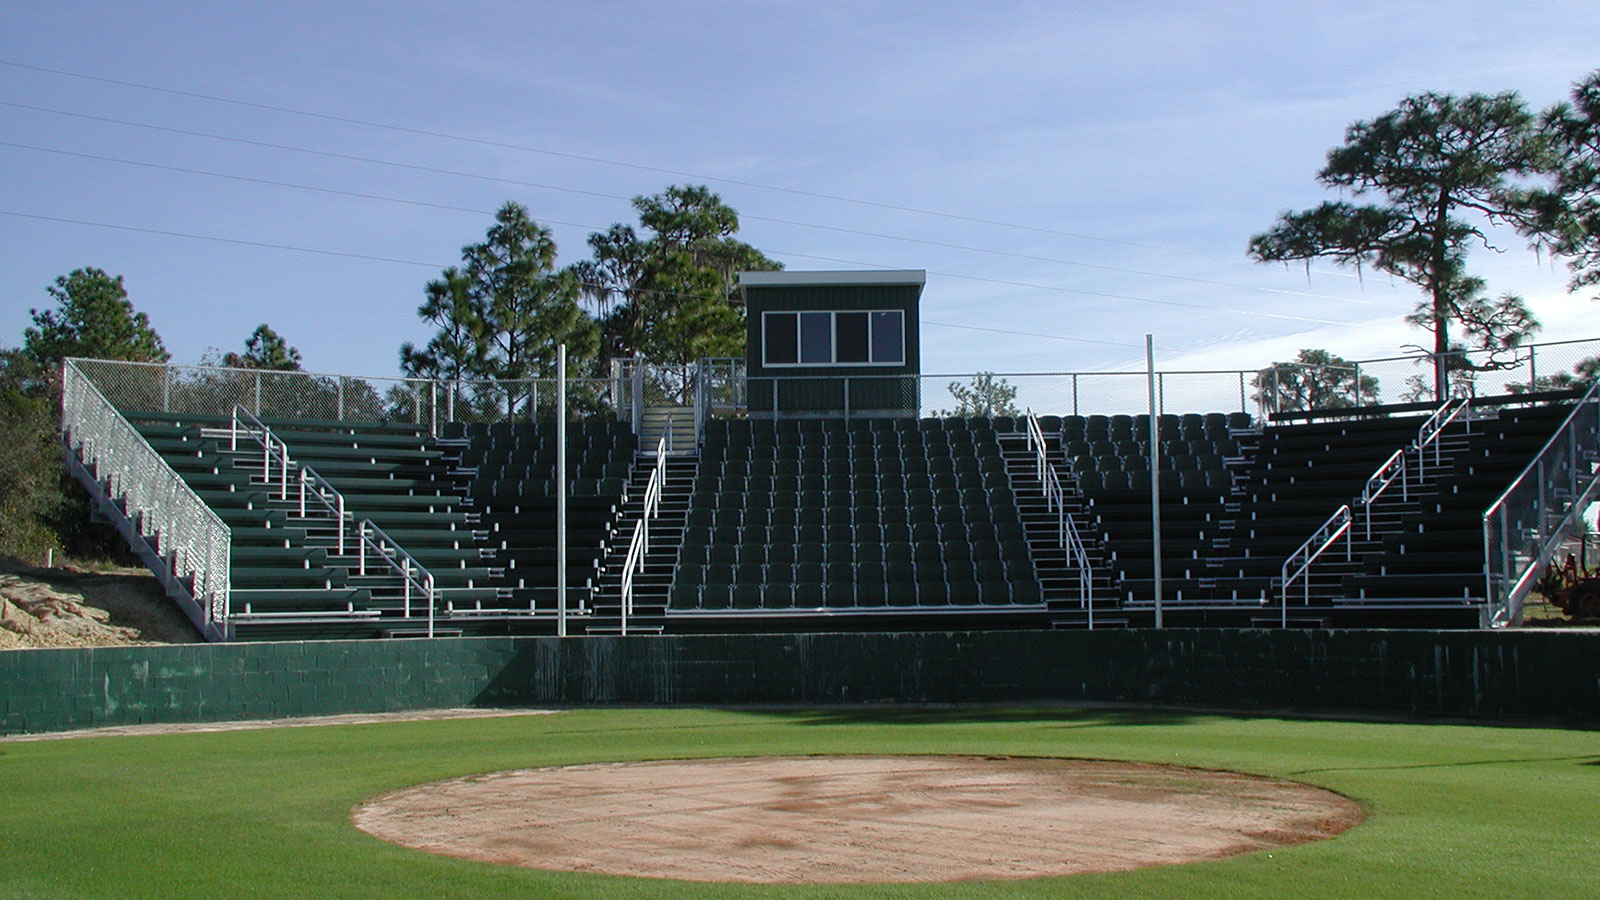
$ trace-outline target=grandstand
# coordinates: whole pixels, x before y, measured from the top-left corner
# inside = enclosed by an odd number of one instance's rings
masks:
[[[1571,391],[1321,410],[1209,410],[1172,414],[925,415],[913,328],[919,280],[899,273],[822,281],[818,273],[767,273],[776,315],[751,295],[752,367],[708,362],[689,380],[635,364],[600,382],[479,386],[370,380],[74,360],[64,366],[64,432],[74,473],[205,634],[215,640],[511,634],[1121,627],[1186,625],[1472,627],[1514,623],[1527,589],[1596,496],[1600,393]],[[861,360],[786,374],[762,342],[801,334],[792,356],[803,356],[807,310],[824,302],[840,346],[859,324]],[[557,496],[565,495],[565,557],[558,552]]]

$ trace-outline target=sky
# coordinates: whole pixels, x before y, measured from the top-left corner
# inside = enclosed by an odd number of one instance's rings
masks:
[[[707,184],[742,215],[740,237],[793,269],[925,268],[923,371],[942,373],[1143,370],[1145,334],[1151,333],[1159,369],[1254,369],[1313,346],[1353,359],[1390,357],[1428,337],[1401,322],[1419,297],[1413,286],[1330,266],[1262,266],[1245,258],[1247,242],[1282,213],[1335,197],[1314,176],[1349,124],[1381,115],[1410,93],[1516,91],[1536,109],[1568,97],[1572,83],[1600,66],[1600,19],[1591,3],[716,2],[586,3],[100,3],[0,1],[0,345],[16,346],[55,277],[85,266],[119,275],[178,363],[196,363],[208,350],[235,351],[264,322],[301,350],[308,371],[396,375],[399,345],[431,336],[416,314],[425,284],[485,233],[498,206],[515,199],[553,231],[563,264],[587,257],[587,235],[636,218],[628,199],[681,183]],[[1566,272],[1510,234],[1470,259],[1493,293],[1519,292],[1541,317],[1545,340],[1600,337],[1594,301],[1565,293]]]

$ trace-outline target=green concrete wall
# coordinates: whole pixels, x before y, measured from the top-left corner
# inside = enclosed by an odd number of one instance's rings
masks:
[[[1600,722],[1600,632],[1279,631],[1177,629],[945,633],[517,638],[259,643],[0,652],[0,735],[151,722],[189,722],[472,706],[619,704],[755,704],[1081,701],[1211,705],[1239,709],[1315,710]]]

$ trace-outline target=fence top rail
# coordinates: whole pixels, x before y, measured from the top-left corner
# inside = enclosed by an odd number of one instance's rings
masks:
[[[1524,469],[1484,512],[1482,517],[1487,523],[1491,516],[1506,504],[1514,493],[1535,473],[1547,455],[1585,409],[1600,405],[1600,382],[1596,382],[1582,397],[1571,412]]]
[[[416,384],[505,385],[555,381],[554,377],[499,380],[486,379],[431,379],[392,375],[250,369],[215,365],[103,360],[75,357],[67,360],[73,362],[110,363],[120,366],[178,370],[196,370],[278,378],[309,378],[336,379],[343,378]],[[1421,362],[1432,358],[1432,354],[1421,353],[1349,361],[1349,366],[1311,366],[1293,361],[1271,362],[1252,369],[1184,369],[1158,370],[1158,375],[1255,375],[1262,371],[1277,368],[1327,368],[1352,369],[1379,363],[1410,361]],[[1009,378],[1090,376],[1146,376],[1148,371],[1140,367],[1133,369],[1079,371],[1019,372],[980,373]],[[1521,345],[1518,350],[1597,343],[1600,338],[1582,338],[1557,341],[1548,341]],[[742,367],[746,360],[734,357],[707,359],[712,368]],[[966,378],[979,372],[923,373],[912,377],[931,378]],[[604,382],[612,380],[605,375],[567,380]],[[839,378],[840,376],[816,375],[780,377]],[[1471,355],[1480,351],[1462,351],[1459,355]],[[904,376],[857,376],[862,377],[908,377]]]
[[[202,364],[184,364],[121,360],[109,360],[75,357],[67,361],[180,371],[191,370],[212,373],[224,373],[275,378],[334,379],[350,379],[370,381],[399,382],[421,385],[432,383],[450,383],[451,379],[430,379],[391,375],[363,375],[350,373],[318,372],[299,370],[285,370],[242,368]]]

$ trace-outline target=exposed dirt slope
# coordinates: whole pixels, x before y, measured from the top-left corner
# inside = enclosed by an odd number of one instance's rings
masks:
[[[7,558],[0,558],[0,650],[28,648],[81,647],[197,642],[201,637],[148,572],[142,569],[116,569],[97,573],[68,566],[49,569],[29,566]]]

